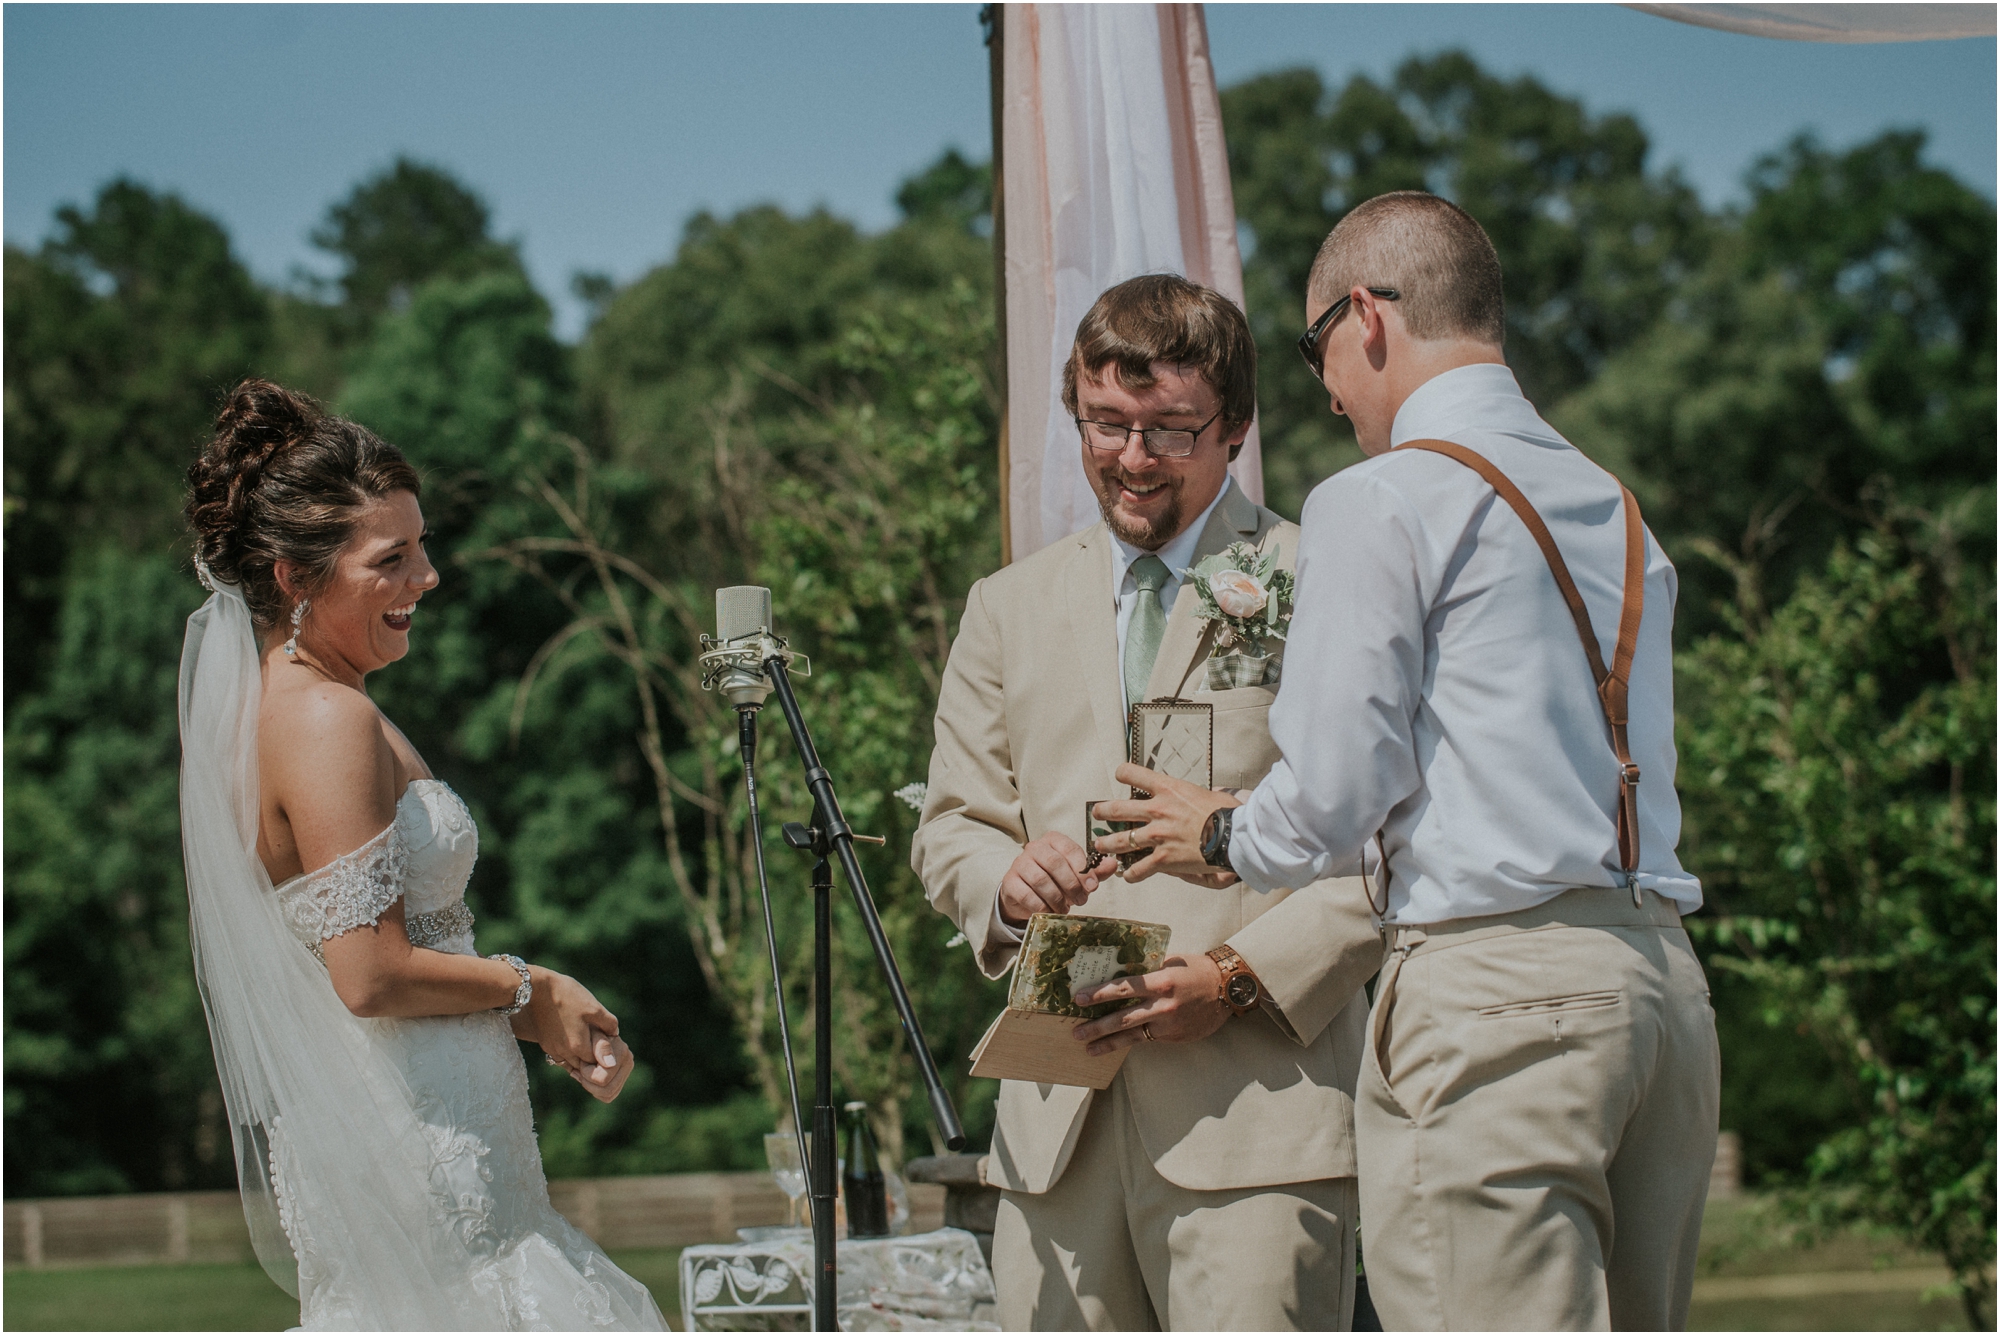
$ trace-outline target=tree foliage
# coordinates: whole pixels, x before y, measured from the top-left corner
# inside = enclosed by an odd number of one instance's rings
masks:
[[[1746,207],[1709,216],[1675,176],[1646,170],[1644,134],[1626,117],[1594,117],[1528,79],[1504,82],[1453,54],[1407,61],[1386,86],[1361,77],[1331,94],[1309,70],[1266,75],[1224,92],[1233,179],[1247,242],[1246,293],[1264,367],[1260,398],[1268,480],[1279,505],[1296,505],[1312,481],[1359,456],[1289,345],[1304,316],[1301,299],[1315,249],[1349,206],[1386,189],[1429,188],[1462,204],[1489,229],[1506,273],[1509,363],[1548,418],[1631,484],[1682,575],[1676,641],[1700,646],[1681,661],[1686,864],[1705,880],[1718,930],[1703,937],[1724,1038],[1724,1124],[1743,1133],[1747,1168],[1762,1183],[1810,1183],[1809,1208],[1833,1217],[1867,1217],[1953,1259],[1978,1326],[1991,1301],[1966,1259],[1992,1253],[1992,832],[1992,641],[1935,589],[1991,590],[1994,460],[1993,204],[1922,160],[1922,135],[1896,131],[1838,154],[1801,138],[1756,164]],[[1904,519],[1913,507],[1955,516],[1919,544]]]
[[[470,801],[481,828],[481,858],[468,896],[489,949],[507,949],[582,978],[614,1012],[645,1064],[620,1102],[601,1111],[573,1083],[533,1064],[546,1158],[555,1170],[587,1173],[615,1153],[633,1172],[679,1165],[653,1124],[739,1088],[742,1066],[731,1045],[713,1041],[729,1022],[701,985],[667,889],[655,811],[641,788],[636,710],[614,682],[584,675],[565,680],[525,719],[516,713],[518,685],[539,644],[564,624],[561,599],[463,557],[521,529],[537,511],[521,483],[567,459],[577,400],[569,351],[553,339],[549,307],[517,270],[497,269],[433,278],[415,291],[403,312],[386,315],[357,357],[340,399],[340,409],[410,447],[424,465],[426,516],[444,583],[425,600],[411,655],[370,686],[434,767]],[[649,1142],[655,1158],[632,1157]]]
[[[1304,294],[1311,263],[1325,236],[1356,203],[1390,190],[1425,189],[1457,201],[1483,223],[1501,255],[1508,312],[1507,357],[1531,400],[1550,405],[1592,380],[1609,356],[1651,328],[1663,303],[1703,260],[1713,226],[1692,190],[1673,173],[1646,172],[1647,136],[1628,115],[1589,116],[1578,101],[1552,92],[1531,76],[1502,81],[1458,51],[1406,60],[1386,85],[1363,75],[1331,93],[1309,68],[1260,76],[1223,92],[1235,202],[1251,243],[1245,261],[1246,296],[1263,368],[1260,405],[1272,497],[1283,511],[1296,514],[1312,482],[1359,457],[1345,423],[1329,414],[1325,395],[1290,346],[1304,325]]]
[[[57,210],[55,235],[32,255],[9,245],[5,254],[5,481],[6,699],[9,705],[46,669],[64,582],[72,562],[100,543],[158,550],[177,530],[177,491],[192,445],[205,434],[216,394],[249,371],[270,346],[267,300],[233,254],[223,229],[173,195],[158,195],[122,177],[103,187],[88,211],[69,206]]]
[[[176,560],[103,546],[75,564],[64,591],[46,686],[10,710],[5,742],[6,1174],[12,1191],[42,1194],[227,1185],[234,1166],[192,968],[178,836],[177,664],[183,620],[201,601]]]
[[[1851,547],[1844,543],[1773,612],[1761,606],[1755,568],[1735,562],[1740,594],[1725,611],[1730,631],[1709,636],[1679,658],[1681,777],[1688,822],[1684,858],[1702,873],[1709,911],[1694,922],[1710,945],[1709,964],[1745,979],[1780,1030],[1802,1029],[1818,1042],[1851,1107],[1850,1118],[1813,1151],[1811,1210],[1826,1220],[1858,1218],[1887,1226],[1946,1258],[1963,1289],[1972,1329],[1991,1325],[1990,1263],[1994,1250],[1994,596],[1991,571],[1963,561],[1956,529],[1973,507],[1963,500],[1943,517],[1896,508]]]
[[[961,1004],[978,980],[950,967],[928,968],[945,934],[899,855],[912,815],[888,796],[925,772],[931,705],[965,590],[998,556],[991,465],[995,413],[987,375],[993,331],[984,291],[963,275],[984,253],[959,212],[913,207],[910,221],[883,238],[866,238],[822,214],[794,220],[769,209],[691,221],[675,260],[612,298],[580,351],[588,432],[557,465],[522,479],[543,512],[483,554],[546,588],[570,613],[524,674],[515,716],[528,719],[545,696],[612,671],[623,678],[659,809],[660,858],[702,976],[733,1017],[754,1082],[774,1111],[787,1105],[742,800],[734,718],[720,699],[698,689],[698,635],[713,628],[711,590],[730,583],[762,583],[774,588],[778,618],[817,666],[803,691],[852,820],[892,841],[866,862],[879,907],[940,1052],[964,1051],[978,1010]],[[909,1077],[899,1028],[877,985],[860,927],[843,911],[838,973],[843,1030],[835,1038],[840,1083],[872,1103],[892,1157],[903,1141]],[[775,837],[782,820],[809,818],[810,802],[781,737],[766,745],[766,830],[794,1016],[803,1026],[810,931],[801,864]],[[919,181],[955,173],[950,160]]]
[[[1616,470],[1629,475],[1651,522],[1682,565],[1693,597],[1681,634],[1715,628],[1709,608],[1725,606],[1733,591],[1721,565],[1688,560],[1699,544],[1714,544],[1760,567],[1770,596],[1780,597],[1800,573],[1820,569],[1835,543],[1870,530],[1865,493],[1887,481],[1912,504],[1936,505],[1973,491],[1991,497],[1994,462],[1994,215],[1992,205],[1920,158],[1921,136],[1895,132],[1838,155],[1803,139],[1762,160],[1750,176],[1751,202],[1714,248],[1711,262],[1667,302],[1661,319],[1586,390],[1556,408],[1554,420]],[[1990,502],[1961,540],[1987,544],[1992,534]]]
[[[485,268],[519,266],[513,248],[489,237],[489,212],[483,200],[446,172],[401,156],[389,168],[363,181],[342,201],[331,207],[324,222],[312,234],[312,243],[343,261],[338,281],[344,313],[366,326],[383,314],[405,308],[422,284],[439,277],[463,277]]]
[[[773,588],[776,620],[814,664],[800,688],[822,757],[838,777],[849,819],[889,843],[863,859],[890,939],[938,1050],[963,1055],[976,1037],[978,977],[941,957],[948,926],[930,911],[902,853],[915,817],[890,797],[921,774],[935,697],[965,589],[998,554],[989,473],[994,418],[977,368],[991,339],[991,317],[966,283],[929,298],[851,317],[835,351],[849,385],[825,398],[802,393],[790,417],[760,421],[732,391],[706,415],[713,446],[693,461],[710,504],[669,535],[620,522],[636,492],[650,500],[657,484],[608,476],[580,443],[561,474],[530,479],[547,512],[539,529],[469,558],[501,561],[560,597],[571,619],[539,649],[516,702],[521,712],[547,681],[613,665],[628,683],[642,720],[639,739],[657,795],[664,859],[702,976],[730,1011],[758,1088],[772,1109],[788,1108],[733,710],[700,685],[700,636],[711,627],[712,589],[734,577]],[[842,1087],[873,1105],[888,1155],[899,1159],[911,1079],[903,1039],[861,927],[843,900],[837,907],[835,1064]],[[783,819],[809,820],[813,805],[772,710],[761,769],[764,848],[785,964],[785,992],[803,1057],[808,1039],[811,932],[804,865],[777,835]]]

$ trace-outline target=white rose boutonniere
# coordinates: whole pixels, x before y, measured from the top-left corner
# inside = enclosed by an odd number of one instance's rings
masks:
[[[1218,624],[1207,666],[1207,688],[1213,690],[1278,683],[1281,660],[1271,651],[1271,641],[1283,642],[1291,621],[1294,586],[1292,572],[1278,568],[1276,554],[1261,554],[1248,543],[1239,542],[1183,571],[1183,578],[1202,600],[1198,618]]]

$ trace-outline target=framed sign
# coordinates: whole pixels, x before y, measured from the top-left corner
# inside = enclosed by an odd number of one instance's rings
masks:
[[[1210,704],[1171,700],[1157,700],[1135,704],[1130,709],[1129,756],[1132,763],[1205,788],[1213,788],[1213,709]],[[1132,792],[1135,799],[1143,799],[1151,794],[1135,788]]]
[[[1129,759],[1133,763],[1204,788],[1213,788],[1213,710],[1211,704],[1172,700],[1155,700],[1132,705],[1129,716]],[[1095,838],[1134,827],[1130,823],[1106,821],[1096,816],[1096,801],[1085,803],[1085,848],[1091,852],[1094,866],[1097,860],[1111,855],[1095,853]],[[1146,855],[1147,849],[1116,855],[1121,867],[1129,868]],[[1137,801],[1151,796],[1148,791],[1133,787],[1129,794]]]

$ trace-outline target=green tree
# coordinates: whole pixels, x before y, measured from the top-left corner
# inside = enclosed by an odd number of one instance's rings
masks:
[[[1684,860],[1701,872],[1710,911],[1694,921],[1712,967],[1746,980],[1771,1021],[1817,1039],[1850,1112],[1812,1154],[1808,1208],[1823,1222],[1865,1219],[1942,1255],[1955,1273],[1973,1330],[1991,1327],[1994,1232],[1994,588],[1991,566],[1965,562],[1958,528],[1984,506],[1975,493],[1939,516],[1894,506],[1850,546],[1845,542],[1773,612],[1764,611],[1754,565],[1732,562],[1740,593],[1729,611],[1730,632],[1708,636],[1679,658],[1681,785],[1687,822]]]
[[[653,1124],[686,1125],[681,1105],[709,1103],[741,1087],[741,1068],[723,1015],[713,1014],[666,887],[654,806],[644,791],[634,706],[603,674],[566,677],[525,717],[515,715],[516,684],[535,651],[566,619],[560,599],[465,558],[539,515],[522,486],[566,459],[576,406],[568,352],[553,337],[549,307],[517,271],[431,279],[358,351],[338,407],[403,446],[425,471],[425,514],[444,581],[425,601],[411,655],[370,683],[379,703],[472,806],[481,825],[481,859],[469,893],[484,946],[512,950],[582,978],[616,1013],[643,1066],[617,1104],[601,1112],[576,1085],[535,1065],[538,1114],[550,1169],[566,1173],[720,1166],[683,1160]]]
[[[175,674],[182,620],[200,599],[179,555],[181,476],[226,387],[254,368],[271,343],[270,309],[217,224],[182,201],[120,178],[101,189],[89,209],[58,209],[54,236],[33,254],[10,246],[5,255],[6,497],[6,1118],[9,1190],[48,1193],[228,1185],[234,1169],[190,964],[178,842]]]
[[[575,585],[577,638],[553,645],[543,671],[571,678],[592,654],[619,663],[657,696],[659,756],[649,758],[669,840],[664,849],[706,979],[732,1012],[760,1093],[777,1105],[773,1019],[741,859],[746,856],[730,758],[735,722],[689,675],[698,633],[711,628],[709,590],[728,583],[769,583],[818,668],[813,691],[879,712],[898,702],[866,746],[867,774],[841,773],[853,819],[892,831],[906,815],[884,796],[925,773],[935,680],[965,588],[998,557],[964,545],[991,536],[971,515],[990,502],[993,350],[990,321],[974,318],[990,289],[991,251],[975,227],[981,173],[950,153],[900,192],[906,222],[872,239],[821,212],[794,219],[770,207],[690,221],[675,260],[613,295],[580,351],[588,491],[569,476],[543,493],[559,526],[539,533],[581,545],[556,560],[516,545],[506,553],[558,586],[586,548],[651,573],[626,598],[636,620],[629,631],[612,619],[603,575]],[[864,1098],[901,1105],[909,1074],[892,1060],[900,1041],[881,997],[853,992],[860,1043],[843,1042],[841,1079]],[[893,934],[942,928],[894,855],[869,870]],[[907,636],[885,609],[900,605],[924,639],[887,679],[860,670],[865,657]],[[767,810],[804,817],[803,791],[775,759]],[[823,642],[794,618],[838,608],[840,632]],[[881,1130],[892,1149],[902,1137],[900,1106],[890,1106]],[[939,998],[968,984],[963,966],[948,968]],[[892,534],[912,545],[905,564],[880,549]],[[895,935],[900,951],[936,949],[913,936]],[[774,867],[797,874],[792,853],[777,848]],[[925,1018],[958,1012],[919,999]],[[949,1027],[933,1037],[945,1052],[956,1042]],[[801,918],[785,939],[803,950]],[[840,655],[853,655],[850,695]]]
[[[1447,52],[1405,61],[1386,85],[1358,75],[1332,95],[1312,70],[1263,75],[1223,91],[1235,201],[1250,244],[1245,260],[1246,299],[1263,366],[1260,405],[1270,496],[1279,509],[1296,514],[1312,483],[1359,457],[1346,424],[1330,416],[1325,392],[1301,365],[1291,346],[1303,324],[1306,280],[1319,244],[1350,208],[1373,195],[1400,189],[1427,189],[1461,204],[1486,227],[1502,259],[1508,310],[1507,357],[1529,397],[1546,408],[1592,380],[1608,357],[1652,328],[1661,306],[1705,256],[1710,226],[1695,194],[1674,172],[1648,173],[1646,135],[1629,115],[1596,116],[1527,75],[1509,82],[1486,73],[1464,52]]]
[[[676,257],[615,294],[578,353],[589,431],[609,444],[612,461],[668,480],[678,476],[685,498],[661,523],[669,528],[711,501],[699,482],[700,456],[712,448],[710,414],[724,401],[761,419],[788,416],[806,400],[833,392],[847,375],[837,357],[841,334],[857,313],[909,295],[940,292],[963,280],[982,293],[990,290],[990,250],[951,210],[923,212],[885,237],[867,238],[850,224],[820,211],[796,218],[765,205],[724,220],[702,212],[687,223]]]
[[[361,182],[346,199],[332,206],[324,222],[312,234],[313,243],[344,262],[338,282],[347,313],[366,322],[407,306],[418,288],[435,277],[463,277],[487,268],[519,268],[514,248],[491,239],[486,202],[452,176],[435,167],[399,156],[391,167]]]
[[[121,177],[102,188],[88,212],[67,205],[57,211],[55,235],[33,254],[8,246],[5,256],[5,498],[6,698],[10,705],[40,680],[55,634],[59,599],[74,553],[111,541],[132,550],[165,551],[178,540],[177,514],[181,475],[223,392],[256,364],[268,346],[271,325],[266,301],[234,254],[221,227],[173,195],[160,195]]]
[[[924,171],[906,180],[897,191],[896,202],[906,221],[937,221],[979,235],[990,235],[992,204],[992,163],[967,161],[956,148],[951,148]]]
[[[1994,207],[1948,175],[1921,162],[1921,135],[1892,133],[1841,154],[1830,153],[1803,139],[1761,161],[1751,175],[1752,203],[1714,249],[1712,262],[1665,303],[1656,327],[1612,361],[1594,385],[1555,409],[1555,423],[1629,481],[1661,539],[1683,567],[1682,636],[1718,625],[1710,611],[1733,598],[1730,576],[1716,563],[1690,559],[1700,550],[1718,549],[1759,566],[1771,596],[1780,598],[1798,574],[1819,569],[1835,543],[1869,531],[1865,491],[1886,484],[1911,502],[1935,507],[1972,492],[1989,498],[1962,540],[1990,547],[1994,456]]]
[[[699,688],[699,635],[710,627],[710,591],[720,583],[761,582],[773,587],[780,621],[815,665],[804,691],[817,740],[840,780],[844,806],[857,827],[889,838],[890,851],[863,855],[882,917],[940,1058],[963,1056],[985,1017],[973,1002],[983,987],[967,958],[944,955],[950,926],[930,910],[903,856],[915,816],[890,796],[925,773],[935,695],[966,588],[998,557],[990,479],[993,413],[981,365],[992,341],[991,320],[969,282],[848,316],[829,360],[848,382],[838,394],[821,398],[794,384],[789,413],[756,415],[739,383],[703,415],[712,437],[673,485],[698,485],[711,502],[663,537],[627,502],[630,488],[650,497],[668,484],[601,466],[580,449],[572,469],[537,484],[553,524],[495,547],[490,554],[563,597],[573,619],[547,642],[522,690],[531,700],[547,680],[616,664],[638,702],[671,879],[702,974],[729,1011],[760,1093],[774,1112],[787,1104],[735,747],[736,723],[724,700]],[[888,1153],[900,1157],[912,1077],[901,1035],[857,921],[842,907],[837,952],[837,1077],[849,1093],[873,1103]],[[788,998],[804,1048],[810,931],[801,864],[776,836],[783,820],[807,818],[812,804],[782,736],[767,743],[761,786],[778,927],[788,960]],[[984,1105],[969,1120],[991,1122]]]
[[[329,401],[336,399],[354,358],[363,355],[380,320],[407,309],[423,285],[440,278],[464,279],[491,272],[525,276],[516,247],[490,236],[490,214],[484,199],[444,170],[399,156],[389,167],[359,182],[346,197],[332,205],[310,239],[341,264],[338,276],[326,281],[299,268],[289,289],[270,294],[276,335],[268,376]]]
[[[227,1187],[234,1183],[234,1162],[192,967],[179,845],[176,687],[182,622],[202,596],[176,557],[158,553],[135,555],[106,544],[76,565],[62,599],[47,685],[10,709],[5,740],[6,1172],[9,1192],[24,1195]]]
[[[613,460],[665,478],[680,470],[700,471],[692,455],[710,433],[703,415],[724,398],[740,399],[749,411],[783,415],[798,401],[790,385],[824,388],[834,373],[831,347],[844,312],[866,302],[873,284],[875,256],[855,227],[821,211],[797,219],[767,205],[722,221],[702,212],[687,223],[676,257],[615,295],[579,352],[579,372],[597,428],[613,448]],[[689,512],[709,503],[706,495],[690,494],[685,501]]]

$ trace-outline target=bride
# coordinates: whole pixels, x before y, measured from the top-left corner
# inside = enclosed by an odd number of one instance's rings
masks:
[[[439,577],[426,555],[417,474],[392,445],[274,384],[251,380],[234,390],[188,480],[198,569],[213,595],[189,620],[181,670],[182,817],[195,961],[232,1128],[247,1219],[263,1266],[299,1300],[305,1329],[664,1330],[652,1297],[550,1206],[517,1039],[534,1042],[601,1101],[614,1099],[633,1068],[616,1019],[576,980],[506,954],[480,957],[463,894],[477,854],[477,831],[464,804],[365,694],[366,675],[406,655],[414,612]]]

